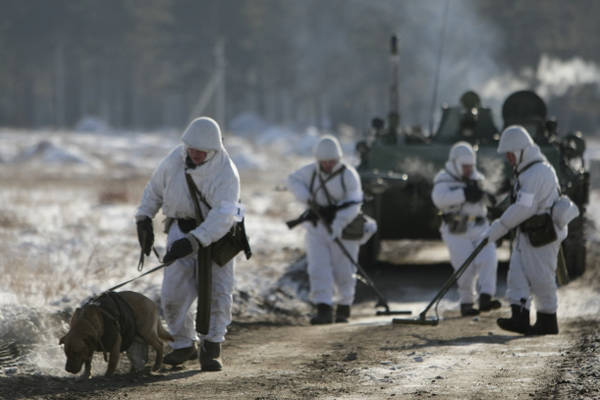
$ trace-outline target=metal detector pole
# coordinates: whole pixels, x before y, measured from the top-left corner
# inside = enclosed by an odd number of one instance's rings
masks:
[[[372,288],[378,298],[378,302],[375,307],[381,306],[385,308],[385,311],[377,311],[377,315],[392,315],[411,314],[411,311],[391,311],[387,301],[383,295],[376,287],[374,283],[363,269],[358,262],[356,262],[339,238],[334,238],[336,243],[342,251],[345,256],[350,260],[357,269],[360,275],[364,280],[366,284]]]
[[[430,321],[426,321],[426,314],[434,304],[442,299],[448,291],[470,265],[475,258],[488,243],[488,238],[484,238],[458,269],[449,277],[440,290],[424,310],[419,314],[419,318],[417,320],[399,319],[393,319],[392,323],[428,323],[432,325],[437,325],[438,320]]]

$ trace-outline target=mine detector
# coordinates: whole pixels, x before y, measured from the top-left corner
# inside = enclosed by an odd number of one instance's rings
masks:
[[[445,165],[451,145],[461,140],[471,143],[476,151],[478,167],[486,177],[490,187],[483,188],[500,202],[510,192],[512,173],[509,164],[496,152],[501,130],[495,125],[491,109],[483,106],[478,95],[472,91],[465,92],[455,106],[443,106],[439,124],[432,134],[427,134],[419,127],[399,129],[397,66],[397,52],[396,39],[392,38],[392,61],[391,110],[386,121],[380,118],[373,118],[370,131],[366,139],[358,142],[355,147],[360,156],[360,163],[357,167],[365,194],[364,212],[376,219],[379,228],[377,233],[361,248],[360,261],[365,268],[371,268],[376,262],[382,241],[406,239],[440,239],[439,230],[441,219],[431,199],[434,175]],[[579,208],[581,215],[569,224],[569,235],[563,243],[563,251],[568,271],[571,278],[581,275],[585,269],[586,244],[585,229],[585,213],[589,198],[589,173],[584,162],[585,140],[580,132],[572,132],[562,136],[558,132],[556,120],[548,118],[546,104],[534,91],[523,90],[513,93],[507,97],[502,106],[503,129],[510,125],[519,124],[525,127],[557,172],[562,192],[568,195]],[[502,210],[490,204],[491,217],[497,217]]]

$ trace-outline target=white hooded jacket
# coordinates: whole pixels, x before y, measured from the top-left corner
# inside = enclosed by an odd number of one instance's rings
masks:
[[[209,160],[193,169],[187,169],[197,187],[211,207],[211,210],[199,199],[200,206],[204,221],[191,232],[200,242],[203,246],[207,246],[224,236],[233,225],[236,206],[240,195],[240,183],[238,171],[227,152],[221,143],[220,149]],[[165,216],[172,218],[195,218],[195,210],[193,201],[189,191],[185,177],[186,168],[185,159],[187,155],[184,145],[180,145],[164,158],[154,172],[144,191],[140,205],[136,213],[136,217],[145,216],[153,218],[161,207]]]
[[[483,200],[476,203],[470,203],[466,201],[463,189],[466,187],[466,183],[462,178],[462,173],[461,164],[468,164],[473,165],[473,171],[468,179],[479,181],[480,183],[484,180],[484,176],[476,169],[476,154],[468,143],[464,142],[458,142],[452,148],[448,160],[445,165],[444,169],[439,172],[434,179],[434,185],[432,193],[432,199],[435,206],[443,213],[458,213],[468,216],[479,217],[477,216],[485,217],[487,214],[487,207]]]
[[[510,126],[504,130],[500,140],[498,152],[503,153],[509,152],[513,153],[517,161],[515,168],[516,179],[514,192],[516,196],[514,203],[509,206],[498,220],[494,221],[488,233],[490,240],[496,240],[532,216],[550,212],[553,204],[560,196],[560,188],[558,179],[555,171],[541,152],[540,148],[533,141],[526,130],[519,126]],[[558,240],[562,240],[567,236],[568,230],[567,226],[560,228],[555,224]]]
[[[515,183],[516,185],[516,201],[506,209],[500,219],[501,223],[509,230],[517,226],[534,215],[541,214],[549,212],[553,204],[559,197],[559,184],[558,179],[553,167],[549,164],[539,148],[536,144],[531,144],[523,150],[522,154],[516,154],[520,159],[516,167],[517,178]]]
[[[341,168],[345,170],[325,183],[326,188],[336,206],[349,202],[358,202],[356,204],[340,209],[331,225],[333,233],[339,235],[345,226],[353,220],[359,214],[363,198],[363,194],[360,181],[358,174],[354,168],[341,160],[331,173],[333,174]],[[291,174],[290,175],[287,182],[289,190],[295,195],[298,201],[305,203],[312,199],[314,194],[314,199],[319,206],[325,206],[329,205],[328,201],[319,179],[318,175],[315,175],[313,186],[313,194],[310,189],[313,174],[319,174],[325,182],[330,175],[320,171],[317,161],[304,166]]]

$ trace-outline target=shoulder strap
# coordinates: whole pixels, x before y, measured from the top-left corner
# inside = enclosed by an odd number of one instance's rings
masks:
[[[316,167],[312,174],[309,186],[309,191],[312,196],[313,194],[314,184],[317,172],[317,168]]]
[[[201,211],[198,200],[198,193],[205,204],[210,210],[211,206],[207,203],[205,199],[198,190],[191,176],[187,173],[185,173],[185,176],[189,191],[193,201],[196,217],[196,222],[199,224],[203,222],[204,218]]]
[[[322,174],[317,174],[320,182],[320,187],[323,191],[329,204],[329,205],[333,205],[333,200],[326,186],[326,183],[333,179],[336,176],[342,173],[345,169],[345,165],[342,165],[342,167],[332,174],[327,177],[327,179],[323,179],[321,175]],[[344,192],[345,190],[345,186],[343,182],[343,175],[342,177],[342,185],[344,188]]]
[[[539,163],[543,163],[543,160],[536,160],[528,164],[521,170],[516,172],[516,175],[517,177],[528,169],[530,168],[534,165]]]
[[[455,180],[458,181],[462,181],[462,179],[460,179],[460,178],[456,176],[452,173],[446,168],[444,166],[444,171],[451,177]]]

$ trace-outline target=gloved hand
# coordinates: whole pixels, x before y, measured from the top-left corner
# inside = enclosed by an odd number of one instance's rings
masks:
[[[475,203],[479,202],[483,198],[484,192],[479,186],[478,182],[474,180],[468,180],[466,183],[466,187],[463,189],[466,201],[471,203]]]
[[[334,205],[331,205],[327,206],[323,206],[319,207],[319,212],[324,221],[327,225],[331,225],[331,224],[335,218],[337,211],[337,207]]]
[[[489,243],[493,243],[497,241],[507,234],[509,230],[506,226],[502,224],[500,219],[496,219],[490,226],[482,235],[481,239],[488,238]]]
[[[137,230],[138,240],[141,248],[143,252],[146,256],[150,255],[154,241],[154,237],[152,220],[148,217],[146,217],[137,221]]]
[[[180,258],[184,257],[198,250],[198,242],[193,238],[186,234],[186,237],[177,240],[173,242],[169,249],[163,258],[163,264],[169,264]]]

